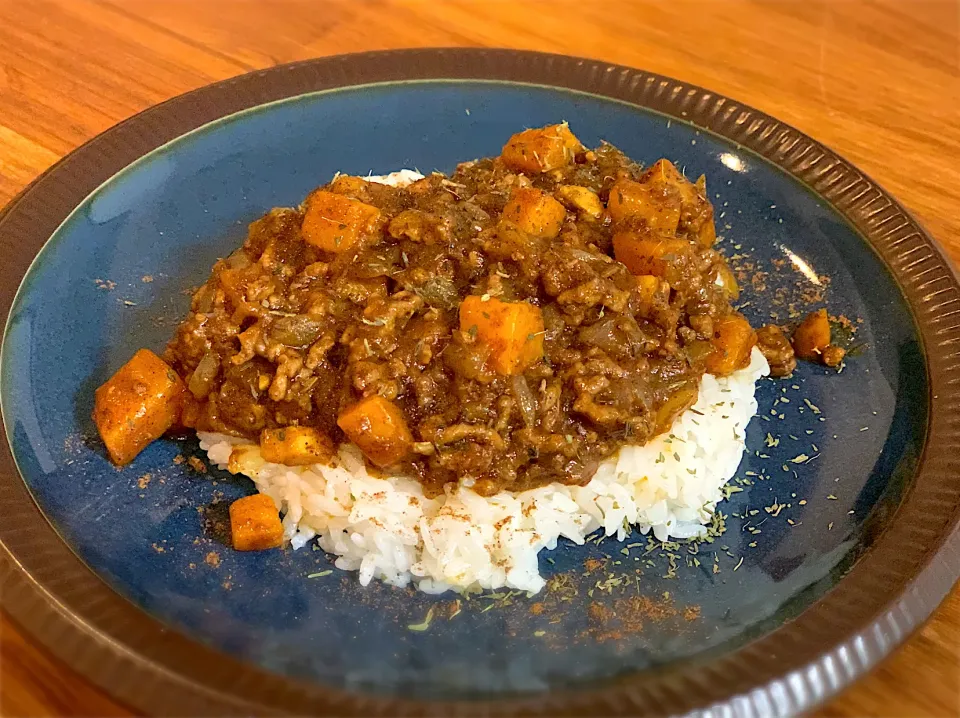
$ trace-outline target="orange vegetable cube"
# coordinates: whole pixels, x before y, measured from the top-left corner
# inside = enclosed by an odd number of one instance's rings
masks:
[[[702,247],[712,247],[716,241],[716,233],[713,210],[711,205],[707,205],[709,209],[704,214],[704,218],[697,235],[697,243]]]
[[[478,339],[490,347],[490,365],[498,373],[504,375],[520,374],[543,356],[544,323],[540,308],[525,302],[506,302],[493,298],[485,299],[479,296],[468,296],[462,301],[459,312],[460,330],[475,333]]]
[[[503,148],[501,156],[505,165],[515,171],[531,173],[545,172],[565,166],[573,160],[575,154],[582,146],[578,139],[571,133],[566,123],[535,129],[530,129],[514,134]]]
[[[691,182],[668,160],[662,158],[646,170],[640,180],[641,184],[647,186],[653,195],[680,198],[680,217],[683,225],[700,246],[707,247],[712,246],[716,238],[712,206],[706,196],[705,180],[702,176],[696,184]]]
[[[746,319],[737,314],[731,314],[714,321],[714,337],[711,341],[714,348],[713,354],[706,358],[706,372],[719,376],[726,375],[749,365],[751,352],[757,341],[757,335]]]
[[[362,201],[368,194],[370,182],[360,177],[347,175],[338,175],[331,183],[329,187],[329,191],[336,194],[343,195]]]
[[[551,196],[540,190],[533,188],[519,188],[513,192],[503,211],[502,218],[512,222],[520,229],[529,234],[540,238],[551,239],[557,236],[566,217],[566,211],[563,205]]]
[[[603,212],[604,207],[597,194],[588,188],[576,185],[563,185],[557,189],[556,194],[563,203],[570,208],[577,210],[587,217],[594,219],[599,219]]]
[[[653,232],[671,235],[676,234],[681,212],[679,197],[652,192],[647,185],[621,178],[611,188],[608,199],[608,209],[615,222],[635,217],[642,217]]]
[[[260,441],[261,456],[268,462],[293,466],[305,465],[329,462],[335,453],[335,448],[331,439],[315,428],[302,426],[290,426],[274,429],[265,429],[261,432]]]
[[[673,163],[666,159],[662,158],[646,169],[640,179],[640,183],[657,190],[664,191],[671,187],[678,190],[684,202],[692,202],[698,195],[697,187],[686,178],[676,167]]]
[[[821,309],[809,314],[794,332],[792,343],[797,356],[803,359],[817,359],[830,344],[831,332],[829,321],[826,309]]]
[[[358,446],[367,458],[378,466],[384,467],[394,464],[408,456],[412,451],[414,439],[401,410],[397,405],[379,395],[374,395],[365,398],[344,410],[339,417],[337,423],[351,441]]]
[[[233,549],[240,551],[257,551],[279,547],[283,540],[283,529],[277,508],[272,498],[264,494],[257,493],[234,501],[229,508]]]
[[[638,275],[653,275],[659,277],[666,277],[669,263],[691,254],[692,246],[687,240],[660,238],[653,236],[642,236],[632,232],[617,232],[613,238],[614,252],[616,259],[625,265],[631,273]]]
[[[158,438],[179,420],[185,388],[183,382],[170,366],[149,350],[141,349],[106,382],[96,390],[93,418],[111,459],[116,464],[122,466],[133,460],[149,443]]]
[[[317,190],[307,198],[305,211],[301,228],[302,235],[305,241],[321,249],[331,252],[346,252],[353,248],[364,235],[374,230],[380,215],[379,209],[348,197],[325,190]]]

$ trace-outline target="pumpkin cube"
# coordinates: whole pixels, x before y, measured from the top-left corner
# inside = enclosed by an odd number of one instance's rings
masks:
[[[325,190],[317,190],[308,197],[305,203],[305,211],[301,227],[302,236],[306,242],[326,251],[338,253],[350,251],[364,236],[375,229],[380,212],[377,208],[346,196]]]
[[[501,155],[504,164],[515,171],[531,173],[542,173],[565,166],[573,160],[575,153],[583,146],[571,132],[565,123],[536,129],[530,129],[514,134],[503,148]]]
[[[544,322],[540,308],[525,302],[507,302],[496,299],[477,296],[467,296],[461,304],[459,315],[461,331],[475,332],[478,339],[490,347],[490,364],[497,373],[504,375],[520,374],[543,356]]]
[[[385,467],[396,463],[407,457],[412,451],[414,440],[401,410],[397,405],[379,395],[374,395],[365,398],[344,410],[339,417],[337,423],[351,441],[358,446],[367,458],[378,466]]]
[[[566,211],[563,205],[551,196],[540,190],[533,188],[519,188],[513,192],[503,211],[502,219],[512,222],[521,230],[535,237],[546,239],[552,239],[558,235],[566,215]]]
[[[234,501],[229,508],[233,548],[239,551],[257,551],[279,547],[283,540],[283,529],[277,508],[272,498],[264,494],[255,494]]]
[[[261,432],[260,441],[261,454],[266,461],[289,466],[296,466],[320,463],[328,463],[335,453],[335,448],[331,439],[315,428],[302,426],[288,426],[274,429],[265,429]]]
[[[154,353],[142,348],[106,382],[96,390],[93,419],[112,461],[121,466],[129,463],[151,442],[169,430],[180,419],[185,386],[175,371]]]

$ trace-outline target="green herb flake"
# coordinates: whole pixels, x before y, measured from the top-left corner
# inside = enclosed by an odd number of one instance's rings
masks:
[[[533,635],[536,637],[541,637],[547,634],[544,630],[536,630]]]
[[[329,569],[320,572],[308,574],[306,577],[307,579],[319,578],[327,576],[333,573],[333,571]]]
[[[798,464],[808,461],[810,457],[807,455],[802,453],[789,460],[791,463]]]

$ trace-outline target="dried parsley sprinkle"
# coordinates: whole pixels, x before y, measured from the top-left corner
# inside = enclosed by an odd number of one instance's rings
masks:
[[[320,572],[308,574],[306,577],[309,579],[324,577],[333,573],[333,571],[328,569]]]
[[[537,637],[541,637],[545,635],[547,633],[543,630],[538,630],[534,632],[534,636]]]
[[[808,455],[802,453],[789,460],[791,463],[798,464],[803,463],[809,460]]]

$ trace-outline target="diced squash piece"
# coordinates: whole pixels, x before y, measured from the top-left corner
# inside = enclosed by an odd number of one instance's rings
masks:
[[[364,235],[373,230],[380,215],[379,209],[356,200],[325,190],[317,190],[307,198],[301,231],[304,240],[321,249],[331,252],[346,252],[353,248]]]
[[[649,186],[626,179],[620,179],[611,188],[608,200],[608,210],[615,221],[622,221],[629,218],[641,217],[645,220],[649,228],[655,232],[668,235],[676,234],[681,212],[679,197],[675,195],[665,195],[652,192]]]
[[[718,376],[724,376],[749,365],[751,352],[757,341],[757,335],[746,319],[737,314],[731,314],[714,321],[714,337],[711,342],[714,348],[714,353],[707,358],[705,363],[707,372]]]
[[[646,169],[640,179],[640,183],[658,191],[665,191],[669,188],[675,188],[679,193],[683,203],[692,203],[700,196],[697,186],[689,181],[676,167],[673,163],[666,159],[662,158]]]
[[[582,146],[578,139],[571,133],[566,123],[535,129],[530,129],[514,134],[503,148],[501,156],[505,165],[515,171],[531,173],[545,172],[565,166],[573,160],[575,154]]]
[[[312,427],[298,426],[289,426],[275,429],[265,429],[261,432],[260,445],[262,456],[268,462],[292,466],[306,465],[318,463],[327,463],[335,453],[334,443],[324,433]]]
[[[551,196],[540,190],[533,188],[519,188],[513,192],[503,211],[502,218],[514,223],[519,229],[538,238],[551,239],[558,235],[566,215],[566,211],[563,205]]]
[[[493,369],[502,376],[520,374],[543,356],[544,322],[540,308],[525,302],[506,302],[496,299],[477,296],[468,296],[462,301],[459,312],[460,330],[475,333],[478,339],[490,348],[489,362]]]
[[[378,395],[373,395],[362,400],[344,410],[340,415],[337,423],[351,441],[357,445],[368,459],[378,466],[385,467],[396,463],[409,455],[413,447],[413,437],[400,408],[390,401]]]
[[[271,497],[258,493],[234,501],[229,508],[233,549],[240,551],[257,551],[280,547],[283,540],[283,529],[277,507]]]
[[[133,460],[139,452],[173,426],[180,419],[185,386],[174,370],[150,350],[141,349],[106,382],[96,390],[93,418],[113,463],[123,466]]]
[[[662,277],[666,276],[668,264],[690,254],[693,247],[687,240],[679,239],[644,237],[632,232],[617,232],[613,238],[614,253],[617,260],[625,265],[632,274],[639,275],[651,275]]]
[[[690,182],[669,160],[660,159],[645,171],[639,182],[648,187],[653,195],[660,196],[674,196],[680,199],[680,218],[682,226],[690,233],[690,238],[696,240],[700,246],[709,247],[715,242],[716,236],[713,218],[713,209],[706,195],[705,178],[701,177],[696,183]]]
[[[651,275],[640,275],[635,277],[641,292],[641,301],[646,304],[652,303],[660,284],[660,280],[657,276]]]
[[[830,344],[831,332],[829,321],[826,309],[821,309],[809,314],[795,331],[792,342],[796,355],[804,360],[817,359]]]
[[[361,177],[346,175],[338,175],[331,183],[329,187],[329,191],[336,194],[343,195],[359,200],[365,198],[368,193],[369,182]]]
[[[706,205],[710,208],[704,214],[703,222],[700,227],[697,237],[697,243],[702,247],[708,248],[713,246],[716,241],[716,233],[713,210],[711,205]]]
[[[584,215],[593,219],[597,219],[601,217],[604,207],[598,196],[590,189],[575,185],[562,185],[556,191],[557,196],[567,207],[579,211]]]
[[[239,474],[251,476],[260,470],[266,462],[262,455],[259,446],[255,444],[236,444],[232,448],[227,467],[229,472],[234,475]]]

